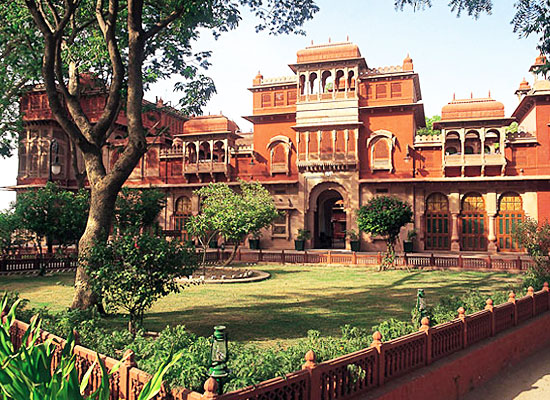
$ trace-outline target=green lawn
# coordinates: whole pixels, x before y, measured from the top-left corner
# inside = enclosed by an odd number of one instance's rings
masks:
[[[147,313],[145,324],[147,329],[160,330],[166,325],[185,324],[189,330],[201,335],[210,335],[212,327],[217,324],[226,324],[231,340],[263,342],[266,346],[277,341],[288,343],[297,338],[305,336],[308,330],[315,329],[326,335],[336,334],[344,324],[368,327],[391,317],[406,319],[410,318],[410,311],[415,303],[416,290],[424,287],[428,305],[436,303],[441,295],[465,293],[469,288],[477,288],[488,293],[520,286],[520,276],[502,273],[423,271],[395,271],[377,272],[373,269],[342,267],[287,265],[263,265],[257,267],[272,274],[271,279],[257,283],[192,286],[177,294],[169,295],[161,300]],[[22,297],[30,300],[33,307],[47,306],[53,310],[60,310],[69,306],[72,296],[72,273],[45,277],[0,277],[0,290],[18,291]],[[121,318],[113,318],[112,325],[124,326]]]

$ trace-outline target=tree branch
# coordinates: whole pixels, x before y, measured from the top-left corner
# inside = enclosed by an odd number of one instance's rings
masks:
[[[185,7],[183,6],[173,11],[169,16],[168,16],[154,25],[144,34],[145,40],[149,39],[158,33],[172,22],[178,18],[184,13]]]
[[[104,20],[102,12],[103,4],[103,0],[98,0],[96,8],[96,17],[101,28],[105,39],[112,67],[112,77],[109,89],[107,100],[102,114],[93,128],[93,135],[96,141],[100,141],[101,137],[106,140],[106,131],[112,126],[120,111],[121,96],[121,92],[124,76],[124,68],[118,45],[116,38],[116,22],[119,8],[119,4],[118,0],[109,0],[109,13],[106,21]]]

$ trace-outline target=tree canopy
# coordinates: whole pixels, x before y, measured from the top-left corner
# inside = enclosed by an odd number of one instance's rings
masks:
[[[412,222],[413,214],[411,207],[408,203],[404,202],[393,196],[376,196],[358,210],[357,215],[357,222],[360,230],[375,236],[381,236],[386,239],[387,249],[387,254],[382,267],[393,265],[394,247],[402,227],[411,222]]]
[[[259,182],[247,182],[240,180],[240,191],[235,191],[225,183],[212,183],[194,192],[201,198],[201,214],[190,217],[186,225],[188,231],[198,238],[210,238],[214,232],[221,234],[225,240],[235,244],[233,256],[239,245],[249,234],[257,232],[270,225],[278,215],[272,196]],[[208,241],[201,239],[205,245]]]

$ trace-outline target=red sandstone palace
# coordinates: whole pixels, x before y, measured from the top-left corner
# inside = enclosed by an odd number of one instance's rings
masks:
[[[149,149],[127,182],[127,186],[160,189],[167,193],[168,201],[160,222],[166,231],[181,231],[186,217],[199,211],[199,201],[192,191],[210,182],[226,182],[236,186],[239,179],[258,180],[269,189],[282,216],[262,235],[262,248],[290,248],[299,228],[313,232],[308,248],[348,248],[344,230],[356,229],[355,210],[378,194],[394,195],[410,203],[414,211],[414,223],[402,231],[402,236],[415,227],[419,234],[414,245],[417,251],[470,251],[507,252],[520,250],[511,235],[513,225],[526,216],[544,220],[550,217],[550,82],[535,74],[532,87],[524,79],[516,93],[521,101],[510,117],[505,117],[503,104],[490,98],[454,99],[442,108],[441,121],[435,123],[440,135],[421,135],[425,118],[418,74],[414,72],[412,59],[407,56],[402,65],[376,68],[369,67],[356,45],[347,42],[311,46],[297,52],[297,61],[289,66],[293,75],[267,79],[258,73],[250,89],[253,95],[252,115],[244,117],[255,125],[252,133],[242,133],[235,123],[222,115],[188,117],[159,101],[148,108],[144,121],[152,136],[148,137]],[[63,187],[76,188],[74,161],[83,168],[81,157],[72,158],[68,139],[51,114],[44,90],[38,86],[21,99],[25,130],[20,139],[17,191],[44,185],[51,172],[51,143],[54,138],[58,144],[55,163],[62,168],[51,178]],[[92,121],[100,116],[106,93],[89,78],[82,105]],[[122,111],[104,154],[106,165],[112,166],[117,158],[117,147],[124,144],[125,117]],[[381,238],[362,236],[362,251],[375,251],[385,247]],[[520,125],[516,133],[506,129],[515,120]],[[530,70],[546,61],[540,56]]]

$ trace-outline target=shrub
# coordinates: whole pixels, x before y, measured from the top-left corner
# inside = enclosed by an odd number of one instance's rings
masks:
[[[392,196],[378,196],[373,198],[365,205],[360,208],[357,213],[357,222],[360,230],[373,235],[379,235],[385,238],[387,247],[387,251],[381,266],[381,270],[394,266],[395,253],[394,246],[400,232],[401,228],[412,221],[413,213],[410,205]]]
[[[149,233],[135,234],[131,232],[126,232],[104,243],[97,243],[90,251],[87,261],[89,275],[93,290],[100,294],[107,308],[112,310],[121,309],[127,311],[129,315],[129,331],[134,332],[137,325],[142,323],[144,313],[158,299],[172,292],[178,292],[183,287],[175,279],[191,274],[195,267],[195,255],[177,242],[171,242]]]
[[[518,224],[517,224],[513,233],[517,241],[524,247],[535,262],[535,266],[531,267],[525,276],[524,283],[525,288],[531,286],[538,288],[542,287],[544,282],[550,281],[550,262],[549,258],[550,250],[550,224],[547,220],[543,223],[539,223],[535,220],[531,218],[527,218]]]

